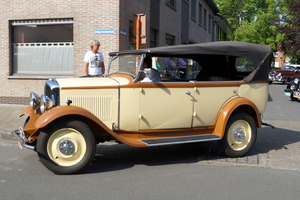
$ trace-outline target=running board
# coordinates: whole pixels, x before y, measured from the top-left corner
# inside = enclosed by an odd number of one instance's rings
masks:
[[[148,146],[156,146],[163,145],[178,144],[187,143],[202,142],[209,141],[220,140],[221,138],[215,135],[200,135],[196,136],[189,136],[183,137],[165,138],[155,139],[139,140],[144,143]]]

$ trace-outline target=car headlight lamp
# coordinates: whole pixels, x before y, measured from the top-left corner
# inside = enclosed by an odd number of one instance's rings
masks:
[[[294,83],[297,84],[298,84],[299,80],[297,77],[295,80],[294,78]]]
[[[295,85],[290,85],[290,90],[295,90]]]
[[[43,113],[51,108],[55,105],[54,101],[51,100],[48,96],[44,95],[41,96],[40,108],[40,112]]]
[[[30,94],[30,107],[34,110],[36,110],[40,105],[41,98],[39,97],[40,96],[32,92]]]

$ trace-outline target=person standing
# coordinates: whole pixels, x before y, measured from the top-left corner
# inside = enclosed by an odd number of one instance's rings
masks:
[[[180,78],[186,78],[187,69],[186,67],[187,63],[183,60],[185,59],[179,58],[177,60],[177,64],[179,68],[179,72]]]
[[[84,59],[84,75],[87,76],[102,76],[105,72],[104,57],[102,53],[100,51],[99,53],[100,43],[98,40],[92,40],[91,45],[91,50],[86,53]]]

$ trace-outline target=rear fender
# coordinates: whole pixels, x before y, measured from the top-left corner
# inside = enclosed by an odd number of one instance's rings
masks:
[[[261,124],[259,112],[255,104],[251,101],[247,99],[243,98],[236,98],[227,103],[223,108],[218,116],[215,128],[213,134],[218,136],[222,138],[224,135],[226,126],[229,119],[231,115],[234,111],[242,111],[247,113],[251,116],[252,116],[256,123],[258,128],[261,128]]]

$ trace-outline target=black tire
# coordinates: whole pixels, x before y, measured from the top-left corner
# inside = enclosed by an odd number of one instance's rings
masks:
[[[287,84],[288,80],[287,78],[283,78],[283,80],[282,84]]]
[[[224,137],[220,140],[219,141],[219,146],[222,152],[226,155],[230,157],[240,157],[244,156],[248,153],[250,152],[254,145],[257,137],[257,129],[256,124],[253,118],[248,114],[244,112],[234,112],[229,119],[226,126]]]
[[[297,101],[299,99],[295,97],[294,97],[292,92],[290,96],[291,101]]]
[[[95,155],[96,149],[96,145],[94,136],[90,128],[84,122],[73,119],[65,119],[54,123],[50,126],[43,129],[38,138],[37,145],[37,152],[41,162],[48,169],[56,174],[71,174],[80,172],[84,168],[91,163]]]

